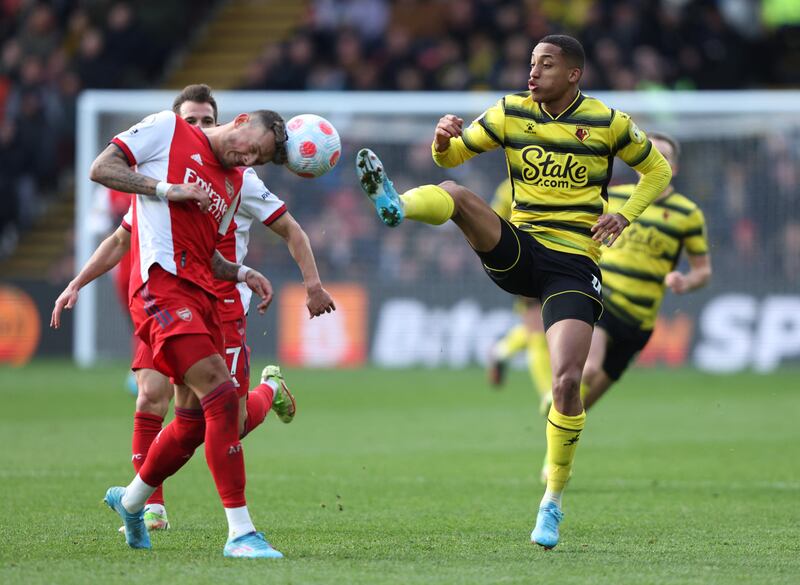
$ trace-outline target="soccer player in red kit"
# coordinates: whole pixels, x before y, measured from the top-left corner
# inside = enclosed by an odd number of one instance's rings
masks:
[[[278,366],[268,365],[262,373],[261,383],[249,390],[249,350],[244,333],[251,292],[244,284],[217,280],[216,284],[225,341],[225,356],[240,397],[240,412],[239,425],[241,439],[261,423],[271,408],[284,423],[292,422],[296,406]],[[217,244],[217,249],[229,260],[241,263],[246,255],[251,224],[260,222],[282,237],[301,271],[307,294],[307,306],[311,318],[336,309],[332,299],[322,286],[307,235],[287,210],[285,204],[266,187],[253,170],[245,171],[240,205],[234,216],[235,229],[231,229]],[[134,336],[139,342],[131,367],[135,371],[138,387],[132,444],[132,462],[136,472],[141,468],[151,445],[160,431],[173,394],[173,387],[169,379],[154,369],[152,354],[147,346]],[[87,263],[56,300],[50,326],[59,327],[61,310],[72,308],[77,300],[80,289],[117,265],[121,258],[129,257],[132,214],[129,210],[116,231],[103,241]],[[204,129],[217,125],[217,105],[209,87],[203,83],[185,87],[174,101],[172,110],[190,124]],[[162,487],[158,487],[145,504],[144,520],[148,530],[161,530],[169,528]],[[183,408],[200,408],[192,394],[188,393]],[[272,163],[281,164],[283,157],[276,153]],[[176,387],[175,393],[187,393],[187,389]],[[129,203],[131,194],[124,194]]]
[[[229,536],[223,554],[235,557],[281,557],[253,527],[246,505],[244,462],[238,427],[238,396],[223,356],[223,337],[217,308],[214,277],[245,282],[263,298],[258,310],[264,311],[272,297],[269,282],[256,271],[226,261],[215,250],[218,238],[227,232],[238,204],[243,178],[242,167],[270,162],[284,137],[282,119],[273,112],[264,110],[240,115],[226,125],[204,131],[194,128],[170,111],[154,114],[116,137],[92,165],[91,178],[107,187],[136,194],[132,205],[131,248],[133,254],[130,309],[137,335],[151,349],[156,370],[189,387],[201,404],[202,410],[183,409],[176,398],[176,418],[162,431],[136,477],[127,487],[109,488],[105,501],[122,516],[128,544],[135,548],[150,548],[150,539],[143,521],[143,505],[154,489],[186,462],[197,446],[205,442],[206,457],[228,518]]]

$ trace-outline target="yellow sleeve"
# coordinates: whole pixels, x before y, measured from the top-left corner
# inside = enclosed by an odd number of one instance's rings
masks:
[[[491,204],[492,209],[502,218],[509,220],[512,212],[512,188],[510,179],[505,179],[497,188],[494,194]]]
[[[672,176],[672,170],[667,162],[657,149],[651,148],[646,158],[633,168],[640,173],[641,177],[629,199],[619,211],[631,224],[647,207],[654,200],[659,196],[670,183]]]
[[[431,147],[433,159],[438,166],[449,168],[460,165],[476,155],[502,146],[504,139],[504,99],[502,99],[493,106],[487,110],[464,130],[462,136],[451,140],[447,150],[440,152],[435,151],[435,141]]]
[[[697,208],[689,215],[689,225],[684,237],[684,245],[688,254],[695,255],[703,255],[709,252],[708,246],[705,219],[701,210]]]

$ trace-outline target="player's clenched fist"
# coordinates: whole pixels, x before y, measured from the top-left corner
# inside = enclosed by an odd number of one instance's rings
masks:
[[[320,286],[319,288],[308,291],[306,304],[311,318],[335,311],[336,309],[333,299],[327,291]]]
[[[195,201],[202,212],[207,211],[210,205],[210,197],[208,193],[196,183],[186,183],[182,184],[173,184],[167,192],[166,196],[169,201]]]
[[[258,271],[251,269],[246,273],[245,282],[250,289],[262,299],[257,306],[258,314],[264,314],[272,301],[273,295],[273,289],[269,280]]]
[[[452,114],[449,114],[442,117],[436,126],[434,139],[436,151],[441,152],[447,150],[451,138],[461,137],[464,120]]]

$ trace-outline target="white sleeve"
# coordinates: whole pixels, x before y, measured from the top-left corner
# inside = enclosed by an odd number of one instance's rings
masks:
[[[133,217],[132,204],[128,209],[123,218],[121,222],[121,226],[128,231],[132,231],[132,221]]]
[[[256,220],[268,226],[287,211],[285,203],[268,189],[252,168],[247,168],[244,173],[241,194],[241,206]]]
[[[219,225],[218,234],[220,237],[224,237],[227,233],[230,227],[235,214],[240,204],[240,199],[241,193],[235,196],[222,218]]]
[[[119,134],[113,138],[111,142],[118,146],[125,154],[131,166],[144,163],[148,161],[160,159],[168,159],[170,148],[176,125],[176,116],[172,111],[166,110],[155,114],[151,114],[126,131]]]

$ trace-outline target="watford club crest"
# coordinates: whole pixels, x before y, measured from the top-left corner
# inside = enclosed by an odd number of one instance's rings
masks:
[[[575,132],[576,137],[582,142],[583,142],[588,138],[590,133],[589,132],[588,128],[584,127],[578,127]]]

